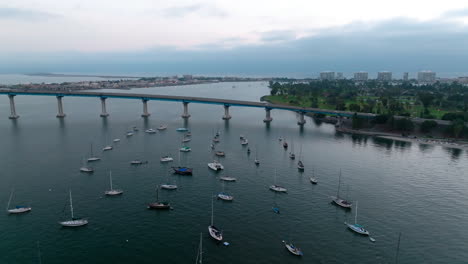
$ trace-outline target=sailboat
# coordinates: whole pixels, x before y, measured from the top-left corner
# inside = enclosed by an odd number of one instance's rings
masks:
[[[180,165],[180,151],[178,157],[179,166],[177,167],[172,167],[173,170],[175,174],[182,175],[192,175],[193,169],[188,167],[184,167]]]
[[[299,248],[295,246],[290,242],[289,243],[283,240],[282,242],[283,242],[288,251],[294,255],[298,256],[302,256],[303,254],[303,253],[300,248]]]
[[[116,138],[112,141],[115,142],[120,142],[120,139],[118,138]]]
[[[175,190],[179,187],[175,184],[171,184],[167,183],[165,184],[161,184],[160,187],[162,189],[171,190]],[[166,176],[168,179],[168,171],[165,167],[166,172]]]
[[[286,150],[288,148],[288,144],[285,138],[283,141],[283,148]]]
[[[234,197],[228,194],[224,191],[224,188],[225,186],[223,181],[222,188],[222,192],[218,193],[217,198],[226,201],[233,201]]]
[[[291,150],[289,154],[289,158],[292,160],[294,160],[296,156],[295,157],[294,150],[294,144],[292,141],[291,147],[292,145]]]
[[[169,202],[165,201],[166,202],[159,202],[159,190],[157,187],[156,191],[157,197],[156,202],[148,204],[147,208],[150,209],[169,209],[171,208]]]
[[[302,145],[301,145],[299,158],[298,165],[298,170],[303,171],[304,171],[305,167],[302,161]]]
[[[316,177],[314,177],[314,169],[312,169],[312,177],[310,177],[310,182],[313,184],[317,184],[318,182]]]
[[[22,213],[29,212],[33,209],[32,208],[28,206],[15,206],[15,208],[10,209],[10,204],[13,196],[14,190],[12,189],[9,200],[7,206],[6,211],[7,209],[7,213],[12,214],[18,214]]]
[[[249,139],[245,138],[241,140],[241,145],[245,146],[248,145],[248,140]]]
[[[108,151],[113,149],[114,148],[110,145],[106,145],[102,150],[104,151]]]
[[[340,206],[344,208],[349,209],[352,207],[352,202],[344,199],[342,199],[339,197],[341,181],[341,169],[340,172],[338,188],[336,197],[333,196],[331,197],[333,202]]]
[[[86,160],[89,162],[99,161],[101,158],[94,156],[93,151],[93,145],[91,142],[90,151],[90,157]]]
[[[275,184],[270,186],[269,189],[276,192],[287,192],[287,189],[283,187],[276,184],[276,171],[275,169],[274,180]]]
[[[258,149],[256,146],[255,158],[254,162],[256,166],[257,164],[257,167],[260,163],[259,159],[258,158]]]
[[[85,159],[83,158],[82,166],[80,168],[80,172],[91,173],[95,172],[94,171],[94,169],[92,167],[86,166]]]
[[[357,218],[358,210],[357,212],[358,206],[358,202],[356,201],[355,215],[355,219],[354,224],[350,224],[345,222],[345,223],[348,227],[348,228],[357,233],[363,235],[370,235],[369,231],[368,231],[361,225],[357,224]]]
[[[112,175],[110,170],[109,172],[110,188],[110,190],[105,191],[105,195],[112,196],[119,195],[123,194],[123,190],[117,189],[113,189],[112,180]]]
[[[214,212],[213,197],[211,200],[212,204],[211,205],[211,223],[208,227],[208,229],[210,236],[214,239],[218,241],[222,241],[223,239],[223,235],[221,230],[214,226],[214,215],[213,217]]]
[[[74,217],[74,211],[72,201],[72,194],[70,189],[69,193],[70,203],[71,216],[71,220],[63,221],[59,222],[62,226],[67,227],[79,227],[88,224],[88,220],[87,219],[77,218]]]
[[[202,256],[203,252],[202,241],[202,233],[200,233],[200,239],[198,251],[196,260],[195,264],[202,264]]]

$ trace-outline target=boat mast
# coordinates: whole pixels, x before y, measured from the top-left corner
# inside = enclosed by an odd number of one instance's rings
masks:
[[[355,216],[355,224],[357,224],[357,220],[358,208],[358,201],[356,201],[356,205]]]
[[[212,211],[211,209],[211,226],[213,226],[213,221],[214,223],[213,218],[213,212],[214,208],[213,201],[213,197],[211,200],[212,203],[211,204],[212,209],[211,207]]]
[[[71,215],[73,221],[74,218],[74,214],[72,202],[72,194],[70,189],[69,193],[70,203]]]
[[[110,190],[113,190],[112,182],[112,178],[111,171],[109,171],[110,185]]]
[[[399,253],[400,245],[401,235],[401,231],[399,234],[397,247],[395,259],[395,263],[398,264],[399,260]]]
[[[339,181],[337,193],[337,196],[335,197],[339,198],[339,194],[341,182],[341,170],[340,168]]]
[[[92,158],[94,156],[93,153],[93,144],[92,142],[90,148],[91,154],[90,152]]]
[[[202,264],[202,256],[203,252],[202,245],[202,233],[200,233],[200,245],[199,252],[200,256],[199,260],[199,264]]]
[[[9,209],[12,198],[14,190],[13,188],[11,191],[11,192],[7,206],[6,210],[10,210]]]

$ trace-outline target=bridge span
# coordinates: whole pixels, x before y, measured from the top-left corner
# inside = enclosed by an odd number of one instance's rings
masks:
[[[239,100],[181,96],[147,94],[125,93],[97,92],[83,91],[50,91],[26,90],[0,89],[0,94],[4,94],[9,97],[11,113],[9,119],[16,119],[20,117],[16,112],[14,97],[18,95],[53,96],[57,97],[58,111],[57,118],[64,118],[65,116],[63,105],[63,97],[93,97],[101,99],[101,112],[100,116],[106,118],[109,114],[106,109],[106,101],[108,98],[123,99],[134,99],[141,100],[143,104],[143,110],[142,117],[149,117],[148,106],[147,102],[151,100],[182,102],[183,106],[183,111],[182,118],[189,118],[188,103],[195,103],[222,105],[224,108],[224,114],[221,119],[227,120],[232,119],[228,109],[232,106],[239,107],[247,107],[264,108],[266,112],[264,123],[272,122],[271,111],[275,109],[293,111],[299,114],[298,125],[305,125],[304,115],[307,113],[313,113],[337,116],[340,117],[351,117],[355,112],[322,109],[274,104],[263,102],[243,101]],[[361,117],[372,118],[376,115],[367,113],[356,113]]]

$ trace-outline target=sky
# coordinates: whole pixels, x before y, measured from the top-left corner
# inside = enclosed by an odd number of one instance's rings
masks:
[[[209,0],[201,1],[173,0],[169,1],[147,0],[0,0],[0,73],[25,72],[48,72],[161,74],[165,75],[189,73],[196,74],[228,75],[314,77],[321,71],[331,70],[349,73],[363,70],[371,73],[387,69],[399,73],[407,71],[433,70],[443,75],[468,75],[468,0],[424,1],[335,0],[321,1],[299,0],[278,1],[254,0]]]

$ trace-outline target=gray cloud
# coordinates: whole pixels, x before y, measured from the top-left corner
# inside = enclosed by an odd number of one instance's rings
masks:
[[[228,16],[227,12],[215,6],[206,4],[202,4],[198,3],[200,4],[196,4],[185,6],[173,7],[162,10],[162,14],[167,17],[182,17],[193,14],[196,14],[215,17],[224,17]]]
[[[0,7],[0,19],[10,19],[15,20],[32,21],[36,21],[54,19],[60,17],[59,15],[54,14],[46,12],[39,11],[31,9],[11,8],[5,8]]]

